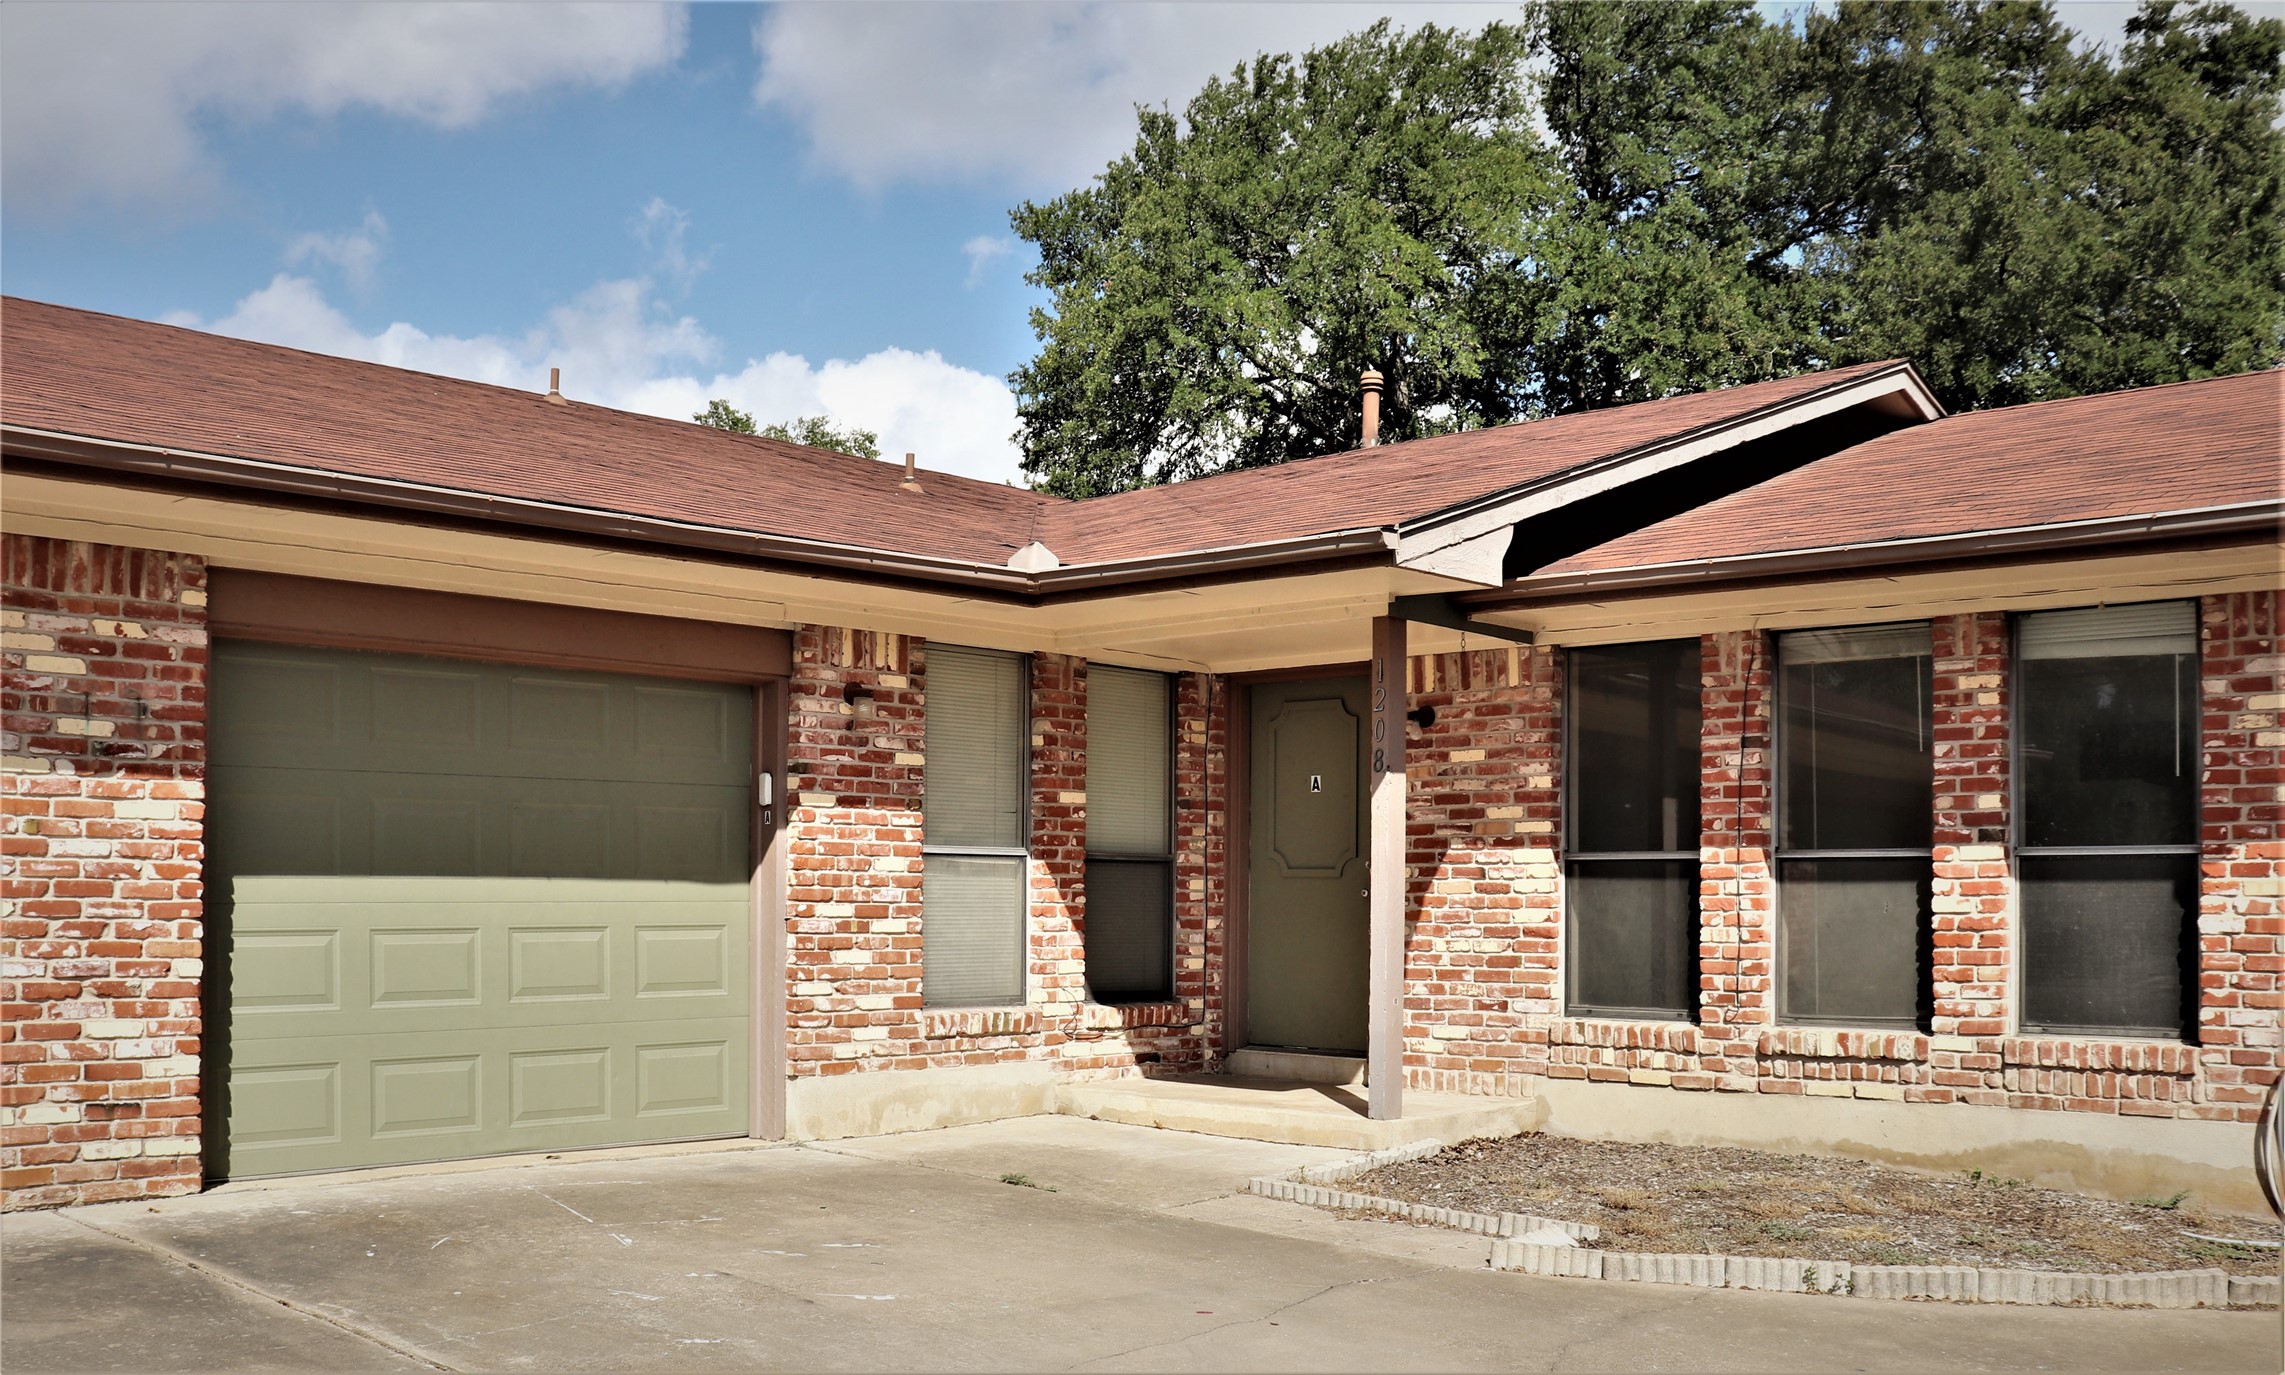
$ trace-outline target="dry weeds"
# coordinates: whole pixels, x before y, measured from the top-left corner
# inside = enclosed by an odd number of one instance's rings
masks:
[[[1593,1142],[1558,1137],[1468,1141],[1424,1160],[1381,1168],[1344,1185],[1353,1191],[1475,1211],[1526,1211],[1599,1226],[1604,1249],[1832,1258],[1858,1263],[1999,1265],[2082,1272],[2144,1271],[2218,1266],[2236,1274],[2276,1274],[2280,1252],[2217,1245],[2187,1234],[2278,1240],[2275,1223],[2198,1209],[2193,1201],[2122,1203],[2040,1188],[1983,1172],[1944,1176],[1856,1160],[1725,1148]]]

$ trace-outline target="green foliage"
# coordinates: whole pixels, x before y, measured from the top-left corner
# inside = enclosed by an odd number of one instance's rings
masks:
[[[2131,1201],[2137,1205],[2163,1210],[2177,1210],[2190,1194],[2187,1189],[2167,1195],[2140,1196]]]
[[[1027,470],[1043,489],[1078,496],[1338,450],[1357,443],[1358,372],[1385,373],[1383,436],[1403,438],[1886,357],[1908,356],[1955,410],[2270,367],[2285,350],[2285,246],[2279,232],[2283,23],[2221,5],[2145,0],[2118,54],[2079,54],[2045,0],[1842,0],[1772,22],[1746,0],[1646,4],[1540,0],[1518,26],[1395,32],[1384,23],[1298,58],[1268,55],[1211,82],[1180,112],[1140,110],[1137,144],[1087,188],[1012,212],[1015,229],[1041,252],[1032,281],[1054,295],[1032,318],[1042,349],[1014,374]]]
[[[715,398],[709,401],[706,409],[693,415],[692,420],[698,424],[734,433],[751,435],[757,432],[754,418],[751,414],[737,409],[724,399]]]
[[[836,428],[826,416],[801,416],[788,423],[764,425],[758,432],[763,437],[875,459],[880,457],[878,433],[853,426]]]
[[[1031,281],[1054,292],[1053,308],[1032,313],[1044,350],[1015,374],[1028,471],[1046,491],[1084,495],[1350,447],[1358,441],[1357,376],[1369,365],[1387,374],[1382,433],[1392,439],[1509,418],[1524,311],[1508,298],[1526,249],[1523,231],[1553,192],[1552,166],[1527,129],[1523,32],[1496,22],[1472,37],[1429,26],[1399,37],[1384,23],[1299,59],[1269,55],[1208,84],[1181,116],[1144,108],[1134,153],[1112,163],[1094,187],[1013,211],[1014,229],[1041,250]]]
[[[706,410],[693,415],[692,419],[699,424],[735,433],[752,435],[874,459],[880,458],[877,433],[851,425],[845,428],[835,427],[827,416],[801,416],[790,422],[757,426],[753,415],[739,410],[724,399],[709,400]]]

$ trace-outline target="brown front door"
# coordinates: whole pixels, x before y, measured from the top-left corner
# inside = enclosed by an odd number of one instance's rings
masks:
[[[1362,677],[1262,683],[1251,689],[1251,810],[1247,966],[1247,1040],[1253,1045],[1363,1054],[1367,1038],[1368,884],[1367,797],[1362,782],[1368,718],[1367,687]]]

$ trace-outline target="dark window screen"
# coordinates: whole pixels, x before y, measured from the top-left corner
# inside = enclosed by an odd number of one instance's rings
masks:
[[[1675,1018],[1691,1016],[1697,1002],[1697,910],[1701,728],[1699,644],[1693,639],[1577,650],[1572,652],[1571,855],[1566,871],[1570,942],[1566,960],[1571,1008],[1589,1014]]]
[[[1696,1004],[1697,918],[1696,914],[1697,860],[1574,861],[1569,868],[1571,1004],[1575,1012],[1677,1018],[1690,1016]]]
[[[2022,842],[2026,847],[2194,844],[2198,774],[2197,717],[2198,687],[2193,626],[2179,653],[2052,657],[2025,654],[2019,664],[2023,826]]]
[[[1576,853],[1691,851],[1698,849],[1700,757],[1699,646],[1694,639],[1574,651],[1573,707],[1576,772],[1573,800],[1571,849]]]
[[[1093,1000],[1109,1004],[1164,1000],[1171,997],[1171,865],[1168,861],[1090,859],[1086,863],[1086,911],[1085,960],[1088,989]]]
[[[1926,913],[1931,898],[1932,870],[1927,858],[1780,860],[1784,1009],[1788,1019],[1908,1027],[1920,1021],[1926,978]]]
[[[1931,661],[1926,626],[1785,636],[1781,653],[1781,849],[1802,850],[1928,848],[1931,842],[1933,776],[1930,719]]]
[[[2197,903],[2198,857],[2194,854],[2026,856],[2019,859],[2026,973],[2024,1019],[2028,1027],[2046,1031],[2178,1035],[2194,1022],[2194,915]]]
[[[2028,1031],[2184,1036],[2195,1028],[2199,694],[2196,604],[2178,601],[2030,614],[2017,621],[2017,733],[2020,907],[2023,933],[2023,1022]]]
[[[1932,662],[1929,628],[1917,623],[1786,634],[1779,639],[1778,770],[1780,1017],[1787,1021],[1906,1027],[1921,1023],[1928,1011],[1933,773],[1931,706]]]

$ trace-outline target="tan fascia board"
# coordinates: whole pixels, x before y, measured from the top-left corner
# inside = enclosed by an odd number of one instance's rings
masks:
[[[1540,644],[1571,646],[1681,638],[1726,631],[1810,628],[1922,619],[1955,614],[2049,610],[2285,588],[2285,549],[2272,539],[2186,549],[2170,547],[2094,552],[1992,565],[1938,565],[1772,582],[1722,584],[1568,599],[1480,612],[1482,618],[1532,630]]]
[[[2025,558],[2171,540],[2225,539],[2276,533],[2285,522],[2285,500],[2270,500],[1882,541],[1873,541],[1598,571],[1526,577],[1497,590],[1462,594],[1461,600],[1480,614],[1583,597],[1651,593],[1722,583],[1867,573],[1928,563]]]
[[[966,593],[1028,603],[1162,581],[1242,576],[1254,570],[1337,559],[1387,559],[1395,548],[1394,531],[1376,527],[1324,532],[1287,540],[1184,551],[1175,554],[1025,572],[1003,566],[827,541],[811,540],[397,480],[369,478],[264,461],[0,424],[0,446],[9,456],[93,471],[257,492],[291,500],[334,502],[440,518],[472,520],[529,530],[832,570],[838,573],[952,587]]]
[[[955,589],[869,581],[826,570],[795,570],[654,547],[641,549],[452,523],[409,521],[389,513],[262,501],[251,495],[126,482],[84,471],[9,473],[0,526],[11,533],[195,554],[217,565],[252,571],[780,628],[814,624],[901,634],[1001,650],[1066,653],[1132,666],[1217,672],[1354,658],[1348,645],[1395,594],[1439,590],[1440,581],[1389,566],[1309,565],[1267,571],[1256,578],[1179,587],[1150,585],[1090,598],[1035,604],[972,596]]]
[[[1946,412],[1910,363],[1899,362],[1868,375],[1818,389],[1723,422],[1653,441],[1401,523],[1397,528],[1397,564],[1471,581],[1482,587],[1498,587],[1506,548],[1501,533],[1519,522],[1625,484],[1646,478],[1826,416],[1861,406],[1886,407],[1920,423],[1940,419]]]

